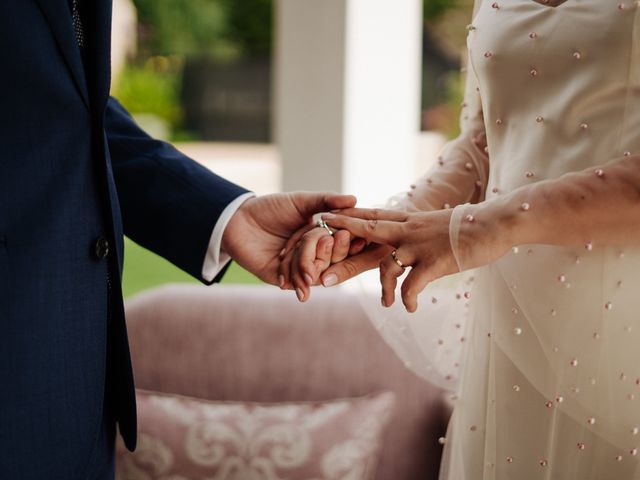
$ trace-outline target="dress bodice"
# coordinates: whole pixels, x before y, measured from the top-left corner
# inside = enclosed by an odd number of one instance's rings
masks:
[[[530,0],[487,0],[482,2],[469,29],[470,68],[477,78],[491,160],[491,171],[487,198],[540,179],[557,177],[565,173],[600,164],[629,152],[640,153],[640,97],[632,94],[640,91],[640,48],[636,24],[639,12],[636,2],[621,2],[614,0],[568,0],[555,8]]]

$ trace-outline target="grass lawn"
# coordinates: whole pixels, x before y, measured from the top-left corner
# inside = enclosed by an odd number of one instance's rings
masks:
[[[201,283],[162,258],[141,247],[130,240],[125,239],[125,260],[123,280],[123,292],[125,297],[129,296],[143,290],[168,283]],[[233,284],[258,284],[262,282],[250,273],[233,263],[223,278],[222,283]]]

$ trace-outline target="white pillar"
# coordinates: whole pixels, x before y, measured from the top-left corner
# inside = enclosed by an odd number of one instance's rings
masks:
[[[414,174],[419,128],[422,0],[279,0],[277,6],[276,93],[276,135],[283,161],[283,186],[285,190],[333,190],[357,194],[362,205],[379,203],[394,193],[406,189]]]

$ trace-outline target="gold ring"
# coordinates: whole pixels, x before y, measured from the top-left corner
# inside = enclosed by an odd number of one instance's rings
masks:
[[[399,259],[397,255],[397,250],[395,250],[391,252],[391,256],[393,260],[401,269],[405,269],[406,267]]]
[[[332,236],[335,234],[334,233],[325,221],[321,219],[320,218],[317,222],[317,227],[325,229],[328,233],[328,234]]]

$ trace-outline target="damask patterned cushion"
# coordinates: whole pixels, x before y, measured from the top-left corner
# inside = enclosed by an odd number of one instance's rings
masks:
[[[389,392],[365,397],[317,403],[274,404],[221,403],[166,394],[138,391],[139,431],[138,446],[135,454],[128,453],[119,439],[116,454],[117,480],[369,480],[374,478],[385,428],[391,418],[396,396]]]

